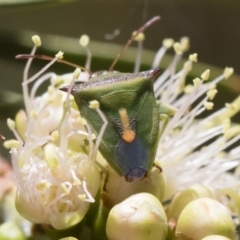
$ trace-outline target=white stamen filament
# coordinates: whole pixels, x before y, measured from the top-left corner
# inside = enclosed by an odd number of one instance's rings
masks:
[[[31,90],[30,95],[30,102],[32,103],[34,100],[36,92],[42,83],[49,79],[54,78],[57,76],[55,75],[57,74],[53,73],[49,72],[51,73],[47,73],[38,79],[39,80],[35,82]],[[32,105],[31,108],[32,110]]]
[[[28,117],[30,113],[30,109],[29,102],[30,104],[29,97],[28,88],[27,84],[22,84],[23,92],[24,102],[26,110],[27,115]],[[29,58],[27,61],[26,65],[24,69],[23,78],[23,83],[27,81],[28,77],[28,73],[32,62],[33,60],[33,58]],[[37,47],[35,44],[30,54],[33,55],[35,54]]]
[[[100,143],[102,139],[104,133],[106,129],[108,122],[105,116],[101,110],[99,109],[101,108],[97,108],[96,110],[99,115],[101,118],[103,122],[103,124],[97,138],[96,143],[94,148],[93,157],[94,162],[96,159],[97,154]]]
[[[137,55],[136,56],[134,69],[134,73],[136,73],[140,71],[141,61],[142,52],[143,48],[143,41],[138,41]]]
[[[156,98],[158,98],[165,87],[165,86],[170,84],[171,83],[167,83],[166,79],[170,76],[170,78],[173,82],[174,78],[173,76],[177,65],[177,64],[180,60],[182,56],[183,55],[175,55],[171,63],[167,69],[161,74],[155,82],[154,86],[154,90]]]
[[[85,66],[86,69],[90,69],[91,68],[91,64],[92,54],[89,48],[88,47],[87,45],[85,48],[86,49],[87,57],[86,63]]]
[[[55,58],[54,58],[45,66],[38,72],[30,78],[22,83],[23,87],[25,85],[27,85],[38,78],[38,77],[46,71],[49,67],[55,63],[58,59],[56,56]]]
[[[83,180],[83,187],[84,191],[88,198],[89,199],[85,199],[86,202],[91,202],[91,203],[95,202],[95,200],[89,192],[87,188],[87,184],[85,180]]]
[[[163,57],[167,50],[167,47],[166,49],[163,45],[161,48],[160,47],[156,55],[155,56],[154,61],[153,59],[152,67],[150,68],[154,69],[159,68],[161,61]]]

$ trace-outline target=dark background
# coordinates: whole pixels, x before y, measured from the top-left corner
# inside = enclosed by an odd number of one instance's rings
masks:
[[[17,38],[15,43],[8,40],[9,35],[18,31],[22,31],[26,30],[35,32],[37,34],[52,34],[77,38],[84,33],[89,35],[91,39],[96,41],[107,42],[103,36],[107,33],[112,33],[116,28],[120,28],[121,34],[110,42],[124,45],[132,32],[153,16],[157,15],[161,15],[161,20],[145,32],[146,38],[144,45],[145,48],[155,51],[159,48],[163,39],[170,36],[176,40],[183,36],[190,36],[191,44],[191,52],[197,52],[199,55],[199,61],[211,65],[222,68],[226,66],[233,66],[236,73],[240,75],[240,0],[124,0],[83,0],[81,1],[54,1],[37,4],[24,5],[19,3],[17,6],[11,5],[0,6],[0,66],[1,92],[8,90],[21,93],[21,83],[24,61],[17,60],[13,59],[16,54],[22,53],[22,48],[18,47]],[[5,119],[8,115],[13,116],[15,113],[15,109],[8,112],[8,108],[2,108],[0,114],[1,118],[0,132],[8,136],[9,132],[5,124]],[[236,90],[240,88],[239,83],[234,81]],[[91,67],[95,70],[100,70],[96,64]],[[39,69],[33,66],[33,71]],[[235,79],[239,78],[236,74]],[[226,98],[223,94],[222,98]]]

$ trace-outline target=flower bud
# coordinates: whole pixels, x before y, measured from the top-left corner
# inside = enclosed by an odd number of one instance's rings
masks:
[[[216,235],[210,235],[201,239],[202,240],[230,240],[230,239],[224,236]]]
[[[5,240],[27,240],[27,236],[26,238],[23,233],[15,222],[11,221],[7,222],[6,222],[0,225],[0,239]]]
[[[67,237],[59,239],[60,240],[78,240],[74,237]]]
[[[152,195],[148,193],[140,193],[130,197],[119,204],[113,207],[109,214],[107,221],[106,229],[106,233],[109,240],[131,240],[135,239],[142,240],[148,239],[149,240],[165,240],[167,235],[167,221],[165,213],[163,208],[161,204],[157,198]]]
[[[199,184],[195,184],[197,185],[194,185],[189,188],[177,193],[173,198],[170,204],[167,214],[168,219],[173,219],[171,220],[177,221],[182,211],[186,206],[189,203],[194,200],[198,198],[205,197],[213,198],[215,197],[212,190],[208,188],[205,186]]]
[[[31,98],[25,97],[29,101],[28,118],[24,112],[19,112],[16,118],[16,123],[12,120],[8,120],[8,124],[19,140],[23,136],[24,143],[17,147],[12,143],[12,150],[11,150],[14,174],[17,185],[17,193],[15,204],[18,211],[22,216],[33,223],[49,225],[57,230],[69,228],[78,223],[83,219],[99,188],[100,182],[100,177],[99,170],[91,156],[85,154],[80,144],[88,135],[83,125],[77,120],[80,116],[79,111],[75,109],[72,100],[63,92],[59,92],[59,85],[51,84],[43,95],[35,97],[35,91],[38,89],[33,88]],[[38,79],[34,86],[39,86],[42,80]],[[63,84],[68,82],[67,79],[63,78]]]
[[[224,236],[230,239],[234,239],[235,233],[235,227],[229,211],[225,206],[215,200],[208,198],[199,198],[189,203],[183,210],[179,217],[178,222],[176,228],[176,235],[177,239],[188,238],[195,240],[200,240],[205,237],[211,235],[219,235]]]
[[[160,172],[158,168],[154,167],[149,173],[147,178],[131,181],[133,182],[127,182],[124,178],[119,176],[116,172],[109,168],[108,167],[109,173],[109,179],[106,185],[107,194],[108,198],[108,203],[109,207],[111,207],[121,202],[132,195],[137,193],[144,192],[150,193],[157,197],[160,202],[163,200],[165,189],[165,178],[163,172]]]
[[[35,160],[34,164],[40,170],[35,173],[31,164],[25,165],[20,169],[23,178],[20,187],[17,192],[15,203],[17,211],[19,212],[21,216],[34,223],[45,224],[49,224],[56,229],[64,229],[72,227],[81,221],[88,210],[90,202],[94,202],[93,198],[96,194],[99,187],[100,178],[97,166],[85,156],[79,154],[69,159],[64,159],[69,165],[62,166],[60,163],[62,159],[57,158],[53,166],[46,163],[40,159],[41,163],[37,162],[37,157],[33,155],[30,157]],[[23,176],[27,166],[31,179],[25,178]],[[73,158],[75,158],[75,164],[73,164]],[[39,168],[41,164],[42,169]]]

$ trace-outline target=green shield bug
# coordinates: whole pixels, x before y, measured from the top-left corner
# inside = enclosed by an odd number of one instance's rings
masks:
[[[110,165],[120,176],[124,176],[127,181],[132,181],[136,179],[140,179],[147,175],[148,171],[152,168],[155,157],[158,141],[160,135],[159,131],[160,109],[155,98],[153,88],[153,82],[155,77],[159,75],[160,70],[150,70],[145,72],[135,73],[123,73],[108,71],[102,71],[91,75],[89,81],[85,83],[73,85],[71,92],[79,109],[82,116],[87,119],[94,132],[98,135],[101,131],[101,127],[103,123],[101,118],[95,110],[89,108],[89,102],[95,100],[99,102],[101,110],[107,119],[108,123],[99,146],[100,152]],[[137,32],[127,43],[111,65],[110,69],[111,71],[118,60],[123,51],[127,48],[138,34],[143,31],[154,22],[160,19],[156,17],[149,21],[142,27]],[[61,88],[64,91],[68,91],[68,86]]]
[[[87,119],[91,127],[97,135],[99,134],[102,124],[102,120],[95,110],[89,108],[89,102],[96,99],[100,104],[100,108],[108,121],[107,126],[99,146],[100,151],[109,164],[120,176],[124,176],[127,181],[130,181],[144,177],[148,171],[152,168],[155,156],[158,141],[159,131],[159,107],[156,101],[153,90],[153,80],[160,72],[160,70],[150,70],[145,72],[135,73],[126,73],[106,72],[96,76],[93,75],[91,79],[87,82],[82,84],[75,84],[72,89],[71,93],[74,97],[82,116]],[[67,92],[68,85],[60,89]]]
[[[81,114],[88,122],[95,134],[99,135],[103,122],[101,116],[93,109],[89,108],[89,102],[95,100],[99,102],[101,111],[104,115],[107,121],[107,125],[102,137],[99,147],[100,152],[110,165],[120,176],[124,176],[128,182],[145,177],[154,164],[158,141],[168,121],[168,116],[174,112],[171,106],[160,104],[155,98],[153,88],[154,79],[160,74],[160,69],[152,70],[136,73],[121,73],[112,71],[114,66],[124,51],[138,35],[153,23],[161,18],[159,17],[154,17],[140,28],[128,42],[117,56],[110,68],[110,71],[101,71],[90,75],[89,81],[71,86],[71,92],[79,109]],[[53,58],[43,55],[19,55],[18,58],[39,58],[47,60],[51,60]],[[62,60],[57,61],[65,63],[76,67],[80,67]],[[60,90],[68,92],[69,86],[65,86]],[[159,124],[160,121],[164,121],[163,127],[160,131]]]

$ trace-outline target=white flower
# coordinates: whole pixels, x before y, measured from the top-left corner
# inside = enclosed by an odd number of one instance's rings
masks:
[[[59,77],[52,73],[48,73],[40,77],[38,76],[59,58],[55,57],[44,69],[30,78],[27,77],[30,64],[32,60],[28,59],[24,74],[23,89],[26,112],[20,111],[16,117],[16,121],[8,120],[8,124],[18,140],[18,144],[14,141],[9,141],[5,146],[11,147],[12,162],[17,188],[16,207],[20,214],[32,222],[42,224],[48,224],[57,229],[61,229],[68,228],[80,222],[85,215],[99,188],[100,182],[100,176],[98,168],[95,163],[94,155],[97,150],[97,146],[93,150],[92,134],[87,132],[83,124],[88,125],[81,117],[70,94],[59,91],[60,84],[72,84],[75,79],[80,74],[79,70],[75,71],[73,75],[66,75]],[[35,95],[40,85],[45,81],[51,79],[51,83],[48,88],[47,92],[37,97]],[[88,154],[81,145],[84,140],[89,140],[89,145],[90,153]],[[28,88],[28,83],[35,81],[35,82],[30,92]],[[88,76],[84,72],[79,78],[84,79]],[[31,54],[34,54],[36,47],[35,47]]]
[[[106,122],[97,102],[92,102],[90,107],[94,107],[101,117],[104,123],[94,146],[92,132],[86,120],[82,119],[70,93],[74,77],[86,82],[89,76],[88,72],[75,72],[73,77],[69,74],[59,77],[52,73],[41,75],[48,67],[56,61],[60,61],[57,56],[38,73],[28,79],[28,70],[32,60],[29,58],[24,74],[23,90],[26,109],[26,114],[20,112],[17,116],[15,122],[8,121],[9,127],[14,133],[18,141],[9,142],[8,146],[12,147],[12,161],[18,189],[16,204],[18,210],[24,217],[36,223],[50,224],[57,229],[67,228],[81,221],[88,209],[89,202],[93,202],[100,183],[99,170],[95,164],[98,147],[106,126]],[[177,72],[177,65],[183,54],[189,47],[189,39],[185,37],[175,44],[171,38],[164,41],[153,62],[152,68],[158,68],[165,53],[169,48],[173,47],[176,53],[170,65],[155,82],[154,87],[155,97],[162,103],[172,106],[172,110],[176,111],[167,124],[163,120],[160,124],[161,136],[155,162],[162,167],[164,176],[157,180],[162,186],[166,185],[165,199],[169,199],[177,192],[198,183],[204,184],[216,190],[224,190],[239,186],[238,169],[235,174],[227,172],[239,166],[240,154],[240,148],[236,148],[227,154],[223,152],[240,138],[240,129],[238,125],[231,126],[230,118],[240,110],[240,98],[218,111],[211,114],[202,120],[196,120],[201,113],[214,107],[212,100],[217,93],[216,86],[220,81],[229,77],[233,72],[233,68],[226,68],[222,75],[210,81],[210,72],[207,68],[198,78],[193,79],[192,84],[186,84],[187,75],[192,68],[193,63],[197,61],[197,54],[191,54],[181,70]],[[121,200],[127,196],[142,190],[138,183],[131,189],[134,184],[119,181],[112,181],[108,186],[114,189],[114,184],[118,182],[123,190],[117,192],[125,197],[116,195],[116,191],[111,191]],[[51,78],[51,84],[46,93],[39,97],[35,97],[37,90],[42,82]],[[155,172],[147,183],[154,189],[150,192],[163,199],[163,189],[157,189],[155,184],[150,182],[157,178]],[[139,72],[142,46],[141,40],[138,44],[138,51],[134,72]],[[86,50],[88,58],[85,68],[90,68],[91,54],[86,44],[81,44]],[[70,85],[67,95],[58,90],[62,84]],[[80,146],[84,139],[89,141],[89,154],[86,150],[88,146]],[[29,93],[28,84],[37,79]],[[35,54],[36,45],[31,53]],[[119,202],[115,198],[112,202]]]
[[[239,186],[240,182],[236,176],[228,172],[239,165],[240,157],[240,149],[237,148],[228,153],[223,153],[227,148],[240,139],[240,126],[231,126],[230,118],[240,110],[240,98],[237,98],[234,102],[211,114],[207,117],[201,120],[197,119],[202,112],[212,109],[213,105],[211,101],[217,92],[215,87],[220,81],[229,77],[233,72],[233,68],[226,68],[222,75],[211,81],[205,81],[209,79],[210,71],[206,70],[199,78],[194,79],[192,85],[186,85],[186,78],[189,71],[191,71],[193,62],[196,62],[196,54],[190,55],[189,59],[180,71],[176,72],[177,65],[183,53],[175,49],[176,54],[169,66],[156,81],[154,85],[155,94],[158,99],[165,104],[169,104],[177,109],[176,113],[169,121],[160,139],[156,158],[158,163],[162,166],[166,179],[166,188],[165,199],[168,199],[179,190],[183,190],[192,185],[198,183],[213,187],[215,189],[221,189]],[[164,45],[157,54],[154,62],[153,67],[159,66],[161,59],[158,53],[164,53],[167,49]]]

